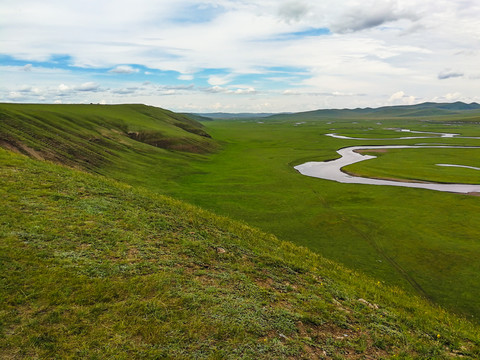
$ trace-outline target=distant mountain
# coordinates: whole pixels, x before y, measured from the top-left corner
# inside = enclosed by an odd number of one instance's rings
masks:
[[[204,116],[198,114],[190,113],[179,113],[181,114],[192,119],[196,121],[210,121],[214,120],[210,117]]]
[[[427,102],[413,105],[387,106],[376,108],[336,109],[322,109],[285,115],[281,114],[270,116],[269,119],[281,119],[292,115],[299,119],[304,118],[329,118],[334,117],[347,118],[363,116],[380,117],[409,117],[432,116],[451,115],[466,111],[474,112],[480,110],[480,104],[474,102],[469,104],[461,102],[447,103],[442,103]]]
[[[426,102],[424,103],[412,105],[388,106],[377,108],[356,109],[352,111],[359,111],[368,113],[383,112],[403,112],[408,111],[431,110],[442,110],[457,111],[480,110],[480,104],[474,102],[474,103],[467,104],[462,102],[446,103],[442,103]]]
[[[439,103],[427,102],[420,104],[416,105],[412,105],[412,107],[425,108],[435,108],[451,110],[476,110],[480,109],[480,104],[473,102],[469,104],[463,102],[457,101],[459,102],[449,103]]]
[[[282,113],[227,113],[223,112],[211,113],[185,113],[186,116],[198,121],[207,121],[217,119],[224,119],[233,120],[263,118],[268,118],[274,120],[294,116],[298,118],[335,117],[342,117],[347,118],[367,115],[377,117],[391,116],[396,117],[445,115],[449,115],[465,111],[473,111],[480,110],[480,104],[473,102],[468,104],[463,102],[445,103],[425,102],[420,104],[410,105],[385,106],[376,108],[334,109],[322,109],[310,111],[294,113],[290,112]]]
[[[227,113],[219,112],[217,113],[205,113],[187,114],[196,120],[205,121],[204,119],[199,119],[198,116],[203,118],[218,119],[232,119],[232,120],[236,119],[259,118],[263,118],[275,115],[279,115],[275,113]]]

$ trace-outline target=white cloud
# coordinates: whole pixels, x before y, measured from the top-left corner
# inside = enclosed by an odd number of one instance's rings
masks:
[[[390,96],[388,103],[393,105],[397,104],[404,105],[411,105],[415,103],[416,102],[416,98],[415,97],[410,95],[411,96],[406,95],[404,91],[398,91]]]
[[[253,94],[257,92],[255,88],[251,87],[247,87],[249,88],[240,88],[234,91],[235,94]]]
[[[74,89],[78,91],[96,91],[99,89],[99,85],[93,82],[87,82],[85,83],[84,83],[75,87]]]
[[[400,91],[395,93],[390,97],[389,101],[393,101],[401,99],[405,96],[405,93],[402,91]]]
[[[216,85],[208,88],[205,88],[204,91],[210,93],[224,93],[228,90],[220,86]]]
[[[462,98],[462,94],[458,92],[455,93],[449,93],[445,95],[445,97],[447,100],[448,101],[456,101]]]
[[[188,74],[183,74],[177,77],[179,78],[177,79],[185,81],[190,81],[194,79],[194,75]]]
[[[223,76],[211,75],[210,77],[209,75],[208,83],[211,85],[215,86],[219,86],[227,84],[231,81],[232,76],[231,75]]]
[[[58,86],[58,90],[61,92],[65,92],[70,91],[70,87],[64,84],[61,84]]]
[[[283,95],[301,95],[301,92],[295,91],[296,90],[287,89],[282,92]]]
[[[139,72],[139,69],[136,69],[128,65],[120,65],[108,71],[111,73],[122,74],[130,74]]]
[[[47,0],[37,3],[25,0],[0,3],[0,15],[2,19],[1,53],[24,62],[19,66],[5,65],[0,67],[3,89],[0,98],[34,96],[35,92],[19,89],[24,85],[39,89],[36,94],[52,100],[61,95],[64,101],[100,100],[142,102],[172,108],[212,106],[218,103],[242,110],[306,110],[324,106],[347,107],[385,105],[392,101],[400,103],[446,97],[444,94],[461,94],[459,99],[478,100],[478,65],[480,58],[478,47],[480,4],[476,1],[425,0],[420,2],[412,0],[317,1],[313,0],[213,0],[206,3],[193,0],[139,0],[135,2],[108,0],[100,1],[86,0],[82,2]],[[133,79],[149,74],[153,84],[163,84],[164,80],[157,71],[139,71],[144,68],[172,71],[178,80],[192,82],[196,89],[141,88]],[[204,69],[222,69],[229,74],[207,76],[210,92],[198,89],[205,86]],[[69,65],[89,68],[89,72],[76,72],[74,68],[61,66],[57,58],[58,53],[69,57]],[[319,36],[302,36],[307,30],[329,28],[332,34]],[[271,69],[282,69],[282,76],[258,77]],[[234,94],[245,95],[251,87],[258,96],[230,96]],[[168,99],[157,100],[154,94],[169,94]],[[404,91],[403,97],[390,99],[400,89]],[[181,16],[186,8],[193,12],[187,17]],[[282,96],[283,91],[298,94],[290,97]],[[100,73],[110,68],[110,77]],[[133,92],[127,89],[135,86],[140,88]],[[235,85],[235,81],[241,81],[242,86]]]
[[[19,100],[25,97],[24,96],[22,93],[14,91],[13,91],[8,94],[8,99],[15,101],[15,100]]]
[[[84,83],[75,87],[75,90],[80,91],[97,91],[99,88],[101,86],[93,82],[87,82],[85,83]]]

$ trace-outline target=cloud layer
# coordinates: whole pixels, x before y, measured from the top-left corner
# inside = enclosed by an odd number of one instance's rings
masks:
[[[76,2],[55,0],[47,0],[37,3],[27,0],[18,0],[0,5],[2,35],[0,42],[0,101],[77,102],[141,102],[183,111],[298,111],[329,107],[377,106],[425,101],[447,101],[455,94],[455,100],[479,101],[480,23],[480,4],[475,1],[426,0],[421,2],[410,0],[348,0],[344,1],[280,0],[213,0],[207,1],[185,0],[138,0],[134,2],[113,0]]]

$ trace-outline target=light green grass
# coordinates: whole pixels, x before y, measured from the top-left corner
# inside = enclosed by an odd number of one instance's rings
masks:
[[[480,184],[480,171],[473,169],[437,166],[436,164],[448,164],[461,165],[475,167],[480,167],[480,148],[478,149],[389,149],[384,153],[370,153],[367,151],[361,153],[377,156],[377,158],[345,167],[344,170],[361,176],[370,177],[388,178],[436,182],[453,183]]]
[[[210,157],[210,162],[198,164],[198,172],[179,180],[181,187],[171,194],[223,214],[243,220],[274,233],[280,237],[308,247],[323,255],[384,280],[425,295],[434,301],[455,310],[478,316],[480,307],[480,285],[475,274],[480,270],[478,259],[480,248],[476,239],[480,238],[480,205],[476,197],[413,189],[343,184],[300,176],[291,167],[304,161],[327,160],[338,156],[335,151],[341,147],[362,144],[362,141],[333,139],[323,135],[328,125],[313,122],[302,127],[294,127],[291,123],[273,124],[214,122],[207,125],[214,137],[227,141],[222,151]],[[451,143],[474,145],[474,140],[451,139]],[[335,125],[339,128],[356,126],[349,121]],[[419,142],[411,140],[388,142],[402,144]],[[370,127],[374,124],[358,124],[357,127]],[[430,142],[449,141],[444,139],[431,139]],[[381,145],[381,141],[368,143]]]

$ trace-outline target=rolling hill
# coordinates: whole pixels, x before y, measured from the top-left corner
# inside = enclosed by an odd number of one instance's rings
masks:
[[[164,160],[157,171],[175,172],[177,166],[188,166],[186,159],[194,158],[203,161],[220,146],[198,122],[164,110],[138,105],[101,106],[91,105],[24,105],[2,104],[0,108],[0,191],[2,200],[0,204],[0,353],[4,359],[44,358],[196,359],[372,359],[419,359],[478,358],[480,354],[480,328],[474,323],[402,290],[348,269],[311,251],[241,223],[143,188],[112,180],[105,170],[136,160],[142,169],[158,166],[154,161]],[[148,176],[148,171],[131,176]]]
[[[339,109],[326,109],[303,112],[291,114],[276,114],[267,118],[271,120],[277,120],[287,118],[294,116],[299,119],[332,118],[330,117],[338,118],[373,117],[383,118],[406,117],[450,116],[462,113],[467,116],[470,113],[479,117],[480,115],[480,104],[476,103],[467,104],[462,102],[448,103],[440,103],[426,102],[420,104],[412,105],[390,106],[375,108]]]
[[[140,151],[147,149],[151,146],[166,150],[173,150],[190,153],[205,153],[213,151],[216,147],[215,143],[205,131],[200,123],[186,116],[161,109],[142,105],[28,105],[0,104],[0,145],[14,151],[30,155],[39,159],[45,159],[71,165],[75,165],[92,170],[110,161],[115,152]]]

